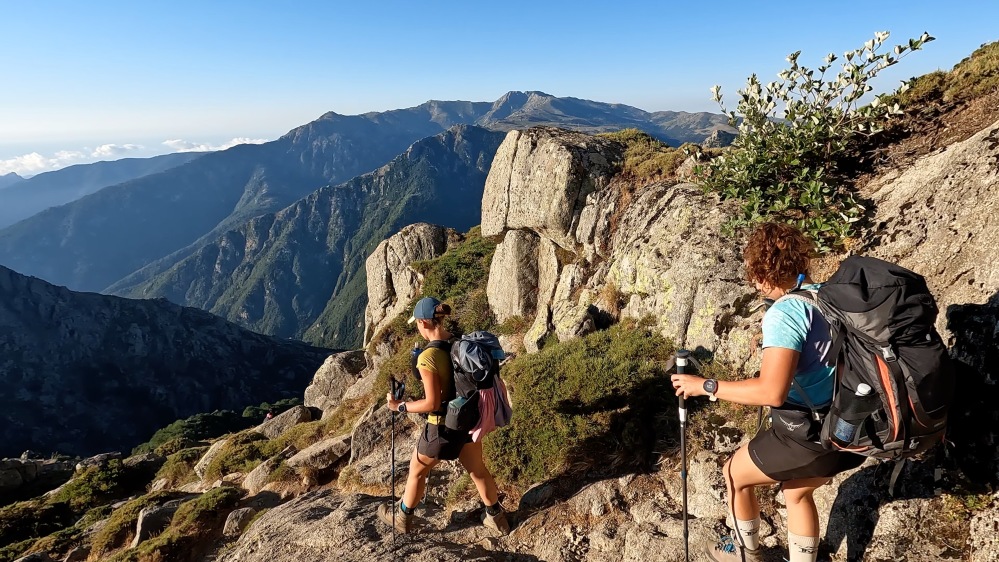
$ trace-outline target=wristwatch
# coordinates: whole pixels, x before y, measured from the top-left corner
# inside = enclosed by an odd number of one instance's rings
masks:
[[[401,402],[398,406],[397,411],[400,413],[407,413],[407,403],[405,402]]]
[[[718,381],[715,379],[706,379],[703,384],[703,388],[708,395],[710,401],[716,401],[717,399],[716,393],[718,389]]]

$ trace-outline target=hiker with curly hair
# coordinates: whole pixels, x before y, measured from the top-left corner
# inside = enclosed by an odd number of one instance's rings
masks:
[[[744,258],[748,281],[753,282],[763,297],[776,301],[765,314],[762,323],[762,360],[759,377],[735,381],[718,381],[691,375],[672,375],[676,395],[685,397],[706,396],[745,405],[771,407],[771,428],[759,433],[736,451],[723,467],[736,540],[725,537],[717,544],[704,545],[710,561],[761,561],[759,546],[760,508],[754,491],[757,486],[781,484],[787,510],[789,562],[815,562],[819,543],[819,519],[812,493],[840,472],[859,467],[865,458],[851,453],[826,450],[819,442],[820,421],[814,419],[809,402],[821,413],[828,411],[833,392],[834,368],[824,363],[831,344],[829,325],[809,299],[781,298],[797,288],[811,290],[819,287],[808,276],[813,244],[801,231],[786,224],[765,223],[752,232],[744,249]]]
[[[409,323],[416,323],[419,334],[430,343],[416,358],[414,367],[424,387],[424,399],[409,401],[395,400],[390,392],[387,397],[387,408],[394,412],[423,414],[427,421],[412,455],[406,485],[398,507],[383,503],[378,509],[378,517],[389,526],[393,525],[393,510],[397,509],[394,523],[397,531],[407,533],[412,530],[413,513],[424,496],[427,479],[432,468],[442,460],[458,460],[468,473],[480,494],[484,509],[481,520],[484,525],[505,535],[510,532],[510,526],[498,498],[496,483],[484,463],[482,441],[473,441],[470,433],[451,430],[444,425],[448,406],[443,397],[449,396],[455,383],[449,351],[452,334],[444,327],[443,320],[451,311],[449,306],[432,297],[426,297],[417,302]]]

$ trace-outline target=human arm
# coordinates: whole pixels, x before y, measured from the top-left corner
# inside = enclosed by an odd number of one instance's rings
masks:
[[[769,347],[764,349],[759,377],[735,381],[718,381],[718,388],[714,396],[720,399],[749,406],[780,406],[786,400],[800,355],[796,350],[779,347]],[[699,376],[674,374],[671,378],[677,396],[683,395],[685,398],[708,395],[703,386],[705,379]]]
[[[420,367],[419,369],[424,389],[424,398],[406,402],[406,411],[410,413],[430,413],[439,410],[441,399],[441,387],[439,379],[436,373],[428,369]],[[405,400],[394,400],[390,392],[387,397],[387,407],[393,411],[398,411],[399,406]]]

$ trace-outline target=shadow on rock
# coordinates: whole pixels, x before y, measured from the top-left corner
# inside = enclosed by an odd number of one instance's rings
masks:
[[[953,335],[951,355],[956,362],[957,377],[954,403],[949,414],[947,441],[952,445],[948,449],[950,459],[964,477],[964,486],[978,492],[999,487],[999,450],[996,446],[996,436],[999,431],[999,329],[999,294],[995,294],[984,305],[970,304],[948,306],[947,312],[948,328]]]

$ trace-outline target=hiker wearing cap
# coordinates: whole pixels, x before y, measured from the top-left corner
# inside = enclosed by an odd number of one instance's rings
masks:
[[[469,433],[450,430],[444,424],[447,406],[444,397],[449,395],[454,384],[454,379],[449,351],[452,335],[443,327],[443,319],[450,314],[450,307],[431,297],[426,297],[417,302],[409,323],[415,323],[419,334],[430,343],[416,357],[414,369],[425,390],[423,399],[410,401],[395,400],[390,393],[387,397],[387,407],[394,412],[424,414],[427,420],[411,459],[406,485],[395,515],[395,529],[404,533],[411,531],[413,512],[423,498],[430,469],[443,460],[458,460],[469,474],[479,493],[485,508],[481,520],[485,526],[507,535],[510,529],[507,519],[499,503],[495,481],[484,464],[482,442],[473,442]],[[378,507],[379,518],[388,525],[393,525],[393,506],[383,504]]]
[[[672,375],[672,381],[677,394],[685,397],[706,396],[745,405],[771,407],[771,427],[737,450],[724,466],[730,512],[733,516],[735,540],[725,536],[718,544],[704,545],[708,559],[716,561],[761,560],[759,545],[760,509],[755,493],[756,487],[781,483],[787,511],[789,562],[815,562],[819,543],[819,520],[812,492],[840,472],[861,466],[865,458],[851,453],[826,450],[819,442],[820,423],[812,414],[811,405],[821,412],[828,411],[833,392],[834,368],[825,364],[825,356],[831,345],[829,326],[817,308],[807,299],[789,298],[777,300],[798,288],[808,290],[818,288],[807,276],[813,245],[798,229],[784,224],[766,223],[757,228],[749,237],[744,253],[747,276],[764,297],[776,301],[763,318],[762,362],[759,377],[737,381],[718,381],[691,375]]]

